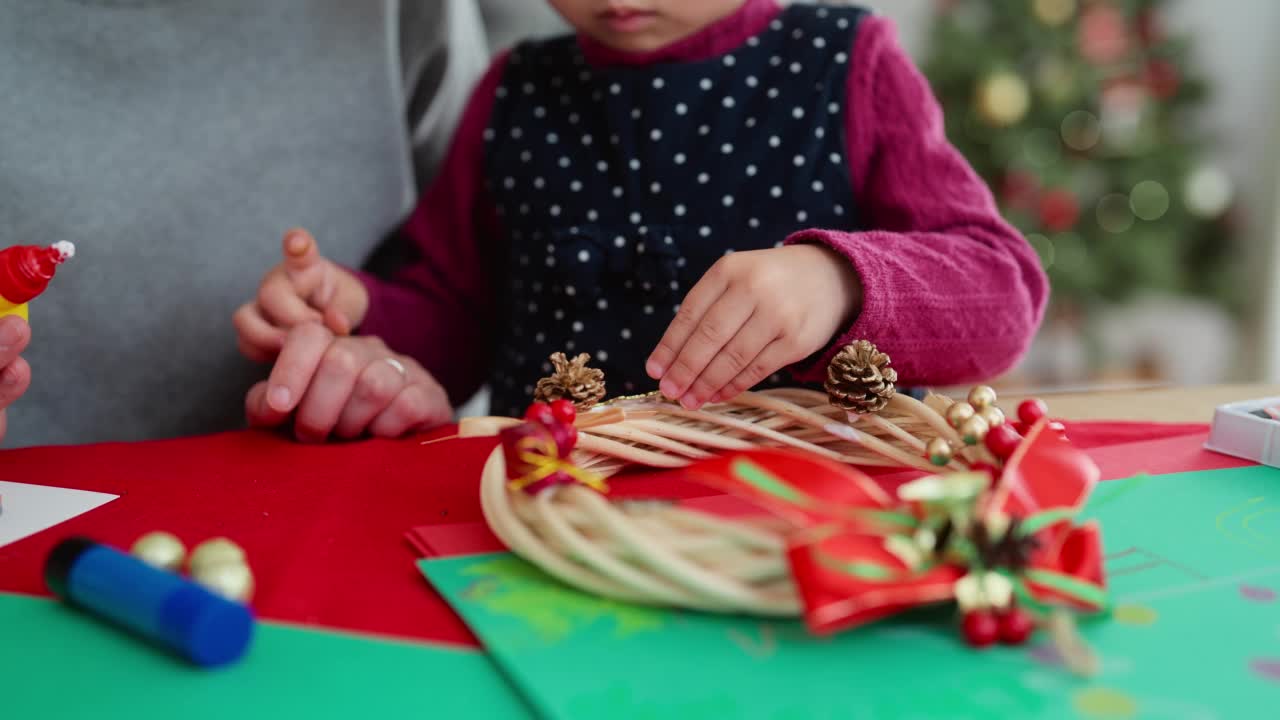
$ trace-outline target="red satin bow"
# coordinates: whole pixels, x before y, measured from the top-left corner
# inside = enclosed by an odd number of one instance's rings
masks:
[[[760,450],[718,457],[693,465],[685,471],[690,479],[751,501],[796,525],[787,549],[791,572],[804,605],[806,622],[813,632],[823,634],[873,621],[912,607],[954,599],[956,581],[974,569],[949,556],[909,564],[887,541],[894,536],[906,537],[919,528],[926,513],[921,503],[894,499],[861,471],[811,455],[782,450]],[[1099,528],[1093,523],[1075,526],[1072,519],[1083,506],[1100,473],[1090,459],[1040,421],[1006,462],[1001,478],[975,498],[974,514],[979,519],[997,515],[1020,520],[1023,533],[1035,539],[1025,565],[1009,578],[1022,601],[1029,605],[1064,605],[1083,610],[1100,610],[1106,603]]]

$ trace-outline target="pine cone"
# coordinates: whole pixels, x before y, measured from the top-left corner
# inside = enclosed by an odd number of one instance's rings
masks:
[[[886,354],[879,352],[873,344],[865,340],[859,340],[841,350],[830,362],[825,386],[831,404],[842,409],[859,414],[875,413],[882,409],[895,394],[896,371],[890,367],[890,359]]]
[[[1013,573],[1021,573],[1027,568],[1033,555],[1040,545],[1038,539],[1031,535],[1020,534],[1021,518],[1014,518],[1005,532],[998,536],[993,536],[984,523],[976,522],[970,532],[970,539],[980,563],[987,569],[1006,569]]]
[[[1006,568],[1012,572],[1019,573],[1026,569],[1030,562],[1033,555],[1040,545],[1039,539],[1031,535],[1022,535],[1020,532],[1021,518],[1014,518],[1005,534],[993,547],[995,559],[992,565]]]
[[[548,402],[564,398],[570,399],[579,410],[584,410],[596,404],[605,397],[606,391],[603,371],[586,365],[591,356],[583,352],[570,361],[562,351],[550,355],[550,360],[555,369],[552,375],[538,381],[535,392],[535,401]]]

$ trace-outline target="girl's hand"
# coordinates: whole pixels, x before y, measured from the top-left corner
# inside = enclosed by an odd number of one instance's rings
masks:
[[[734,397],[780,369],[821,349],[852,320],[861,304],[861,281],[848,260],[822,245],[795,245],[778,248],[734,253],[719,260],[690,291],[662,339],[645,366],[650,377],[660,380],[661,393],[689,408]]]
[[[305,230],[295,229],[285,233],[283,240],[283,262],[271,269],[263,279],[255,299],[241,306],[233,316],[241,352],[253,361],[267,362],[279,355],[290,329],[306,322],[321,323],[338,335],[346,335],[363,320],[369,301],[367,292],[362,283],[350,272],[321,256],[315,241]]]
[[[295,434],[302,442],[323,442],[332,434],[348,439],[367,434],[383,437],[397,437],[413,431],[424,430],[449,422],[453,411],[444,390],[414,359],[391,352],[378,337],[339,337],[316,321],[299,325],[290,331],[268,380],[255,384],[246,395],[246,413],[251,426],[278,427],[293,417]]]
[[[28,388],[31,377],[31,368],[20,356],[30,340],[30,328],[20,317],[9,316],[0,319],[0,441],[4,438],[7,428],[6,409],[20,397]]]

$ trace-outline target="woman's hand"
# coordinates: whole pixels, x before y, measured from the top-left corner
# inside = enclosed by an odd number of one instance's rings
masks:
[[[412,358],[394,353],[377,337],[339,337],[318,322],[307,322],[290,330],[268,380],[255,384],[246,395],[246,413],[251,426],[278,427],[292,418],[296,437],[303,442],[323,442],[332,435],[350,439],[366,434],[382,437],[396,437],[445,424],[452,419],[452,407],[442,387]]]
[[[0,317],[0,442],[4,438],[7,428],[6,409],[27,391],[31,377],[31,368],[21,356],[30,340],[30,329],[26,322],[16,316]]]
[[[240,350],[249,359],[259,362],[270,362],[280,352],[291,329],[304,323],[321,323],[338,335],[346,335],[363,320],[369,304],[368,291],[354,274],[322,256],[314,239],[306,230],[295,229],[285,233],[283,240],[283,260],[266,274],[254,299],[240,307],[233,315]]]
[[[778,248],[734,253],[719,260],[690,291],[662,339],[645,366],[649,375],[660,382],[661,393],[689,408],[730,398],[746,391],[777,371],[820,350],[855,317],[861,303],[861,281],[848,259],[822,245],[794,245]]]

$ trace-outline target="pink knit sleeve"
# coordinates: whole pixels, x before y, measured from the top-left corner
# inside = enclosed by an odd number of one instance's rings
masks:
[[[370,307],[359,333],[381,337],[395,351],[414,357],[440,382],[455,405],[466,400],[483,382],[487,373],[495,304],[492,275],[497,222],[492,201],[484,189],[484,134],[507,59],[505,54],[496,59],[473,92],[441,170],[406,222],[401,237],[413,246],[414,260],[386,281],[362,272],[360,276],[370,294]]]
[[[869,339],[891,356],[902,384],[931,385],[962,383],[993,377],[1010,368],[1025,352],[1043,316],[1049,286],[1034,249],[1000,216],[989,189],[945,137],[942,112],[926,81],[898,44],[889,21],[868,17],[857,32],[847,84],[846,131],[854,200],[864,232],[847,232],[813,229],[793,234],[786,242],[822,242],[843,255],[855,266],[863,286],[863,304],[853,325],[816,359],[792,368],[801,380],[818,380],[837,348],[857,339]]]

